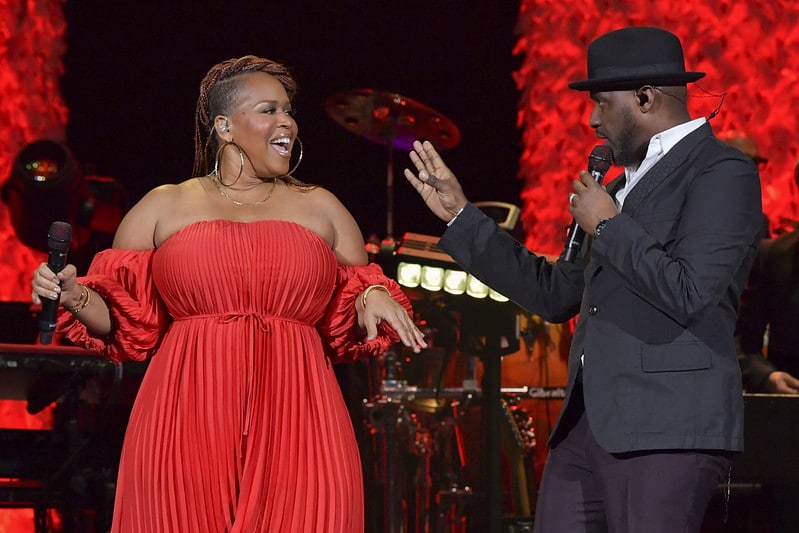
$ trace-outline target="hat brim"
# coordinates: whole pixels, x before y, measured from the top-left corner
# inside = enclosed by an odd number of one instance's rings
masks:
[[[597,92],[636,89],[644,85],[652,85],[669,86],[684,85],[699,80],[707,74],[703,72],[682,72],[677,74],[665,75],[653,75],[637,77],[609,77],[588,79],[569,83],[568,87],[576,90]]]

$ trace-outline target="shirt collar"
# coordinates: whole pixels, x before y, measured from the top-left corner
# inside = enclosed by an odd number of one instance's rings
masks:
[[[670,150],[680,141],[692,132],[707,122],[704,116],[696,119],[677,125],[654,136],[653,139],[658,138],[662,148],[663,154],[667,153]],[[652,141],[650,141],[650,148],[651,150]]]
[[[653,136],[650,140],[645,158],[638,166],[626,166],[624,170],[627,184],[617,193],[616,199],[620,207],[631,190],[646,173],[650,169],[677,144],[688,135],[706,123],[705,117],[701,117],[675,126]]]
[[[625,167],[625,171],[628,176],[636,173],[645,162],[653,160],[658,160],[676,145],[680,141],[696,129],[703,125],[706,121],[705,117],[702,117],[683,123],[656,134],[650,139],[647,152],[645,157],[641,164],[637,166],[629,166]]]

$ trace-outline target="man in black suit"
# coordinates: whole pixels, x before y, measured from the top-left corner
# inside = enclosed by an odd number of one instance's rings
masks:
[[[626,186],[616,179],[603,188],[586,172],[581,172],[570,197],[569,211],[591,240],[572,264],[562,255],[553,265],[515,241],[466,199],[457,180],[430,143],[416,143],[410,156],[417,172],[406,169],[405,176],[436,215],[449,224],[438,245],[465,269],[524,308],[552,322],[563,322],[580,313],[569,354],[569,378],[563,410],[552,434],[535,517],[536,532],[698,532],[709,498],[728,473],[731,453],[743,450],[743,408],[741,378],[733,337],[738,302],[756,251],[761,224],[761,195],[757,169],[752,160],[715,138],[705,118],[692,120],[687,109],[687,85],[705,74],[685,71],[681,42],[675,35],[654,27],[631,27],[604,34],[588,46],[588,79],[569,84],[574,90],[589,91],[594,104],[589,123],[613,151],[616,163],[625,167]]]
[[[749,282],[742,296],[737,330],[739,335],[740,353],[745,388],[751,392],[763,392],[787,394],[799,394],[799,355],[799,228],[795,228],[775,238],[763,240],[760,245],[757,259],[752,269]],[[799,189],[799,161],[793,175]],[[766,330],[768,334],[767,358],[763,356]]]
[[[745,389],[750,393],[799,394],[799,351],[799,228],[795,227],[775,238],[761,241],[757,258],[750,274],[749,282],[742,296],[737,329],[740,352],[739,356]],[[762,483],[762,490],[768,498],[773,533],[786,533],[799,531],[799,487],[796,481],[784,481],[767,480]],[[799,161],[794,176],[799,188]],[[781,430],[773,433],[772,438],[783,438]]]

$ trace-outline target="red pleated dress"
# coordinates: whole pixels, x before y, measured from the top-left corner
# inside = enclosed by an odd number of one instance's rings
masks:
[[[182,532],[362,533],[363,529],[363,486],[359,452],[350,419],[331,363],[379,354],[399,339],[393,331],[381,326],[379,338],[366,344],[359,341],[354,299],[368,284],[383,283],[410,310],[410,305],[397,284],[385,276],[377,265],[350,267],[338,265],[333,251],[319,236],[300,225],[286,221],[239,222],[219,220],[193,223],[174,234],[157,249],[141,252],[113,249],[99,253],[82,282],[99,292],[111,307],[115,330],[109,338],[93,336],[67,312],[60,316],[59,329],[75,342],[115,361],[150,359],[126,432],[119,470],[112,531],[117,533]]]

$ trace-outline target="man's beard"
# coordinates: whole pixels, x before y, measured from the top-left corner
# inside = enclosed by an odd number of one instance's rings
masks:
[[[622,115],[623,121],[623,127],[616,140],[611,140],[613,149],[614,163],[620,166],[638,166],[645,156],[648,142],[636,147],[635,140],[638,136],[639,128],[635,122],[632,114],[629,110],[625,110]]]

